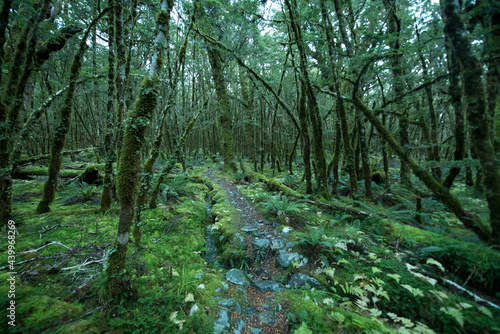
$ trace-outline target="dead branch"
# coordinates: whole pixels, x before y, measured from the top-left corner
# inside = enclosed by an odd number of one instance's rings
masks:
[[[24,255],[29,253],[33,253],[38,251],[48,246],[56,244],[61,246],[69,250],[73,250],[70,247],[66,246],[63,244],[57,241],[53,241],[55,242],[50,242],[46,244],[41,247],[36,249],[23,252],[19,253],[18,256]]]

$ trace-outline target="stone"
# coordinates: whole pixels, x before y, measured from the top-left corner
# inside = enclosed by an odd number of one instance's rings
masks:
[[[250,286],[251,284],[251,280],[250,280],[245,272],[241,270],[233,268],[226,273],[226,277],[227,281],[228,281],[235,284],[245,286]]]
[[[223,291],[224,290],[228,290],[229,288],[229,286],[227,282],[221,281]]]
[[[205,284],[201,283],[203,284],[199,284],[197,287],[197,289],[201,289],[201,290],[205,289]]]
[[[258,334],[262,332],[262,330],[258,328],[254,327],[252,328],[252,332]]]
[[[251,315],[257,312],[257,309],[256,308],[252,306],[248,306],[246,309],[247,314],[250,315]]]
[[[241,332],[243,329],[245,325],[245,323],[242,319],[238,319],[237,321],[237,325],[238,325],[236,329],[234,329],[234,334],[241,334]]]
[[[247,248],[245,237],[243,237],[240,233],[236,233],[234,236],[232,243],[236,246],[237,249],[244,250]]]
[[[222,310],[219,310],[219,318],[215,321],[216,323],[228,328],[230,327],[228,311],[224,309],[220,309]]]
[[[281,254],[277,259],[280,265],[286,268],[288,268],[292,263],[293,262],[299,262],[298,266],[301,267],[307,264],[307,258],[295,252],[293,253]]]
[[[235,289],[236,293],[237,291],[241,291],[246,297],[247,295],[247,290],[243,288],[238,287],[238,288]]]
[[[223,306],[229,308],[232,306],[235,301],[234,299],[230,298],[228,299],[223,299],[219,301],[218,300],[218,304]]]
[[[300,273],[295,273],[297,274],[292,275],[288,284],[289,284],[291,288],[295,288],[304,287],[308,284],[311,288],[322,289],[323,289],[323,287],[319,281],[314,278],[304,274]]]
[[[263,311],[265,312],[261,312],[258,314],[259,320],[265,323],[269,323],[273,321],[274,316],[273,312],[267,311]]]
[[[284,235],[286,235],[293,231],[294,230],[290,227],[284,227],[281,233]]]
[[[258,248],[263,249],[267,249],[269,247],[270,241],[267,239],[257,239],[253,241],[252,244]]]
[[[196,312],[200,309],[199,308],[196,303],[191,307],[191,308],[189,312],[189,316],[191,316]]]
[[[246,232],[251,232],[258,231],[259,229],[259,227],[251,226],[243,226],[241,229],[241,231]]]
[[[236,302],[235,305],[235,311],[240,314],[242,313],[242,309],[240,304],[238,303],[240,302]]]
[[[286,244],[285,240],[281,239],[274,239],[273,241],[272,239],[271,249],[274,250],[278,250],[284,248],[285,248]]]
[[[198,274],[197,272],[196,279],[200,280],[198,279],[201,279],[204,275],[204,273],[203,272],[199,272]]]
[[[264,292],[271,291],[281,291],[285,288],[283,284],[276,282],[272,280],[268,280],[270,281],[264,281],[255,283],[255,284],[260,290]]]

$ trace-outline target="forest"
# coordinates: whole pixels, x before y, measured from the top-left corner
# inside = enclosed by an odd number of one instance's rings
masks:
[[[0,0],[0,333],[285,333],[500,333],[500,2],[491,0],[63,0]]]

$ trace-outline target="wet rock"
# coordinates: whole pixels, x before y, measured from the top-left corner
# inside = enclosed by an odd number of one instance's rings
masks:
[[[273,241],[272,239],[271,248],[272,250],[276,250],[280,249],[285,248],[286,244],[285,240],[281,239],[274,239]]]
[[[245,327],[245,323],[242,319],[238,319],[237,324],[238,325],[236,329],[234,329],[234,334],[241,334],[241,330],[242,332],[244,325]]]
[[[267,249],[269,247],[270,241],[267,239],[255,239],[257,240],[253,240],[252,244],[258,248],[265,249]]]
[[[255,284],[260,290],[264,292],[269,291],[280,291],[284,290],[284,285],[280,283],[270,280],[268,281],[264,281],[255,283]]]
[[[280,265],[286,268],[288,268],[292,263],[293,262],[299,262],[298,266],[301,267],[308,263],[307,258],[295,252],[293,253],[281,254],[277,259]]]
[[[247,247],[245,237],[243,237],[240,233],[236,233],[234,236],[232,244],[235,245],[237,249],[245,250]]]
[[[235,300],[231,298],[229,299],[225,299],[218,301],[218,304],[225,307],[230,308],[233,304],[235,301]]]
[[[236,302],[235,305],[235,311],[240,314],[242,313],[242,309],[240,304],[238,303],[240,302]]]
[[[246,232],[251,232],[258,231],[259,229],[259,227],[251,226],[243,226],[241,229],[241,231]]]
[[[292,276],[289,282],[290,287],[293,288],[306,287],[304,286],[308,285],[312,288],[313,287],[317,289],[323,289],[323,287],[320,283],[319,281],[314,278],[304,274],[298,273],[297,273],[293,275]]]
[[[200,309],[199,308],[197,305],[198,304],[194,304],[191,308],[189,312],[189,316],[191,316]]]
[[[257,312],[257,309],[256,308],[252,306],[248,306],[246,309],[247,314],[250,315],[251,315]]]
[[[228,328],[230,327],[228,311],[224,309],[220,309],[222,310],[219,310],[219,317],[216,321],[215,319],[215,325],[217,325],[217,324],[222,326],[223,330],[224,328]],[[215,332],[215,326],[214,327],[214,334]]]
[[[259,316],[259,320],[265,323],[269,323],[273,321],[274,316],[273,312],[268,311],[264,311],[264,312],[259,313],[258,318]]]
[[[246,274],[246,273],[241,270],[237,269],[230,269],[226,274],[226,280],[230,282],[238,285],[247,286],[251,285],[251,281]]]

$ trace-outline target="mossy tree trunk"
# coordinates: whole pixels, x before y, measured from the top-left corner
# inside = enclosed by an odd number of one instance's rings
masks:
[[[328,190],[326,154],[324,149],[323,132],[322,120],[320,115],[319,108],[314,90],[310,81],[307,60],[307,56],[305,44],[300,23],[300,19],[297,10],[297,3],[293,0],[293,5],[290,0],[284,0],[289,12],[291,28],[295,37],[298,50],[300,63],[301,85],[301,94],[305,94],[307,98],[307,102],[308,118],[311,120],[313,140],[313,151],[316,164],[317,178],[316,180],[317,184],[318,192],[323,195],[326,199],[330,199],[330,194]]]
[[[488,240],[491,234],[491,227],[483,222],[476,216],[465,210],[455,196],[450,193],[448,189],[435,180],[434,177],[423,168],[413,159],[405,148],[398,144],[395,138],[389,131],[375,116],[373,112],[360,100],[358,96],[353,96],[354,103],[357,109],[362,112],[375,128],[379,134],[390,146],[399,157],[400,159],[405,161],[412,169],[415,175],[434,193],[435,197],[443,203],[463,224],[467,228],[472,230],[483,240]]]
[[[6,62],[4,50],[5,35],[8,23],[11,2],[5,0],[0,13],[0,32],[0,41],[4,41],[0,44],[1,56],[0,80],[4,72],[9,74],[1,88],[2,93],[0,97],[0,219],[5,225],[12,214],[12,163],[11,159],[13,134],[16,132],[19,113],[22,107],[23,95],[33,69],[33,62],[35,55],[38,36],[39,25],[46,16],[50,8],[51,0],[46,0],[41,3],[41,8],[31,16],[21,34],[15,46],[10,66],[7,70],[2,66]]]
[[[54,199],[56,193],[59,173],[62,162],[62,153],[66,140],[66,136],[69,130],[72,111],[73,109],[73,101],[77,82],[82,64],[84,54],[87,48],[87,39],[93,27],[109,9],[105,9],[91,22],[80,42],[79,49],[73,60],[70,70],[69,88],[66,92],[63,104],[60,111],[60,122],[54,131],[54,136],[52,140],[50,158],[48,172],[48,178],[44,185],[43,196],[36,209],[36,213],[45,213],[50,211],[50,206]]]
[[[455,120],[454,135],[455,139],[454,160],[457,161],[461,161],[464,159],[466,150],[466,136],[464,122],[464,112],[462,100],[462,92],[460,82],[460,71],[458,61],[455,53],[448,40],[445,38],[446,48],[447,46],[448,64],[448,68],[450,73],[448,90],[455,116]],[[443,185],[448,188],[451,188],[455,179],[458,175],[461,168],[458,166],[452,166],[447,175],[443,181]]]
[[[175,147],[175,151],[173,155],[165,166],[159,174],[158,178],[151,194],[151,198],[149,204],[149,208],[152,209],[156,208],[158,204],[158,197],[160,190],[161,185],[164,181],[167,176],[170,172],[180,160],[183,150],[187,135],[188,135],[202,111],[200,108],[197,115],[193,117],[187,125],[183,133],[178,140]]]
[[[143,80],[134,104],[127,117],[123,140],[122,152],[119,157],[120,161],[118,169],[116,186],[121,208],[116,241],[108,260],[107,274],[108,280],[108,288],[112,296],[116,296],[128,288],[126,268],[126,255],[128,247],[130,229],[135,217],[135,206],[139,188],[140,156],[145,138],[147,128],[157,104],[158,96],[157,86],[159,81],[158,76],[163,66],[163,56],[169,34],[170,13],[173,7],[173,0],[162,0],[160,10],[156,18],[157,33],[154,43],[154,49],[148,76]],[[123,6],[121,0],[119,5]]]
[[[430,128],[430,141],[429,158],[435,162],[436,166],[432,167],[432,172],[437,181],[441,182],[442,174],[441,168],[437,165],[441,161],[440,152],[440,146],[438,140],[438,122],[434,104],[434,97],[431,84],[427,84],[425,87],[425,92],[427,100],[429,114]],[[415,30],[417,38],[421,46],[418,52],[419,58],[421,63],[424,80],[425,83],[429,83],[429,73],[427,64],[421,49],[422,45],[420,40],[420,36],[417,26]]]
[[[108,19],[108,74],[107,76],[108,92],[106,109],[107,111],[106,115],[107,119],[104,142],[106,156],[105,161],[103,187],[100,205],[102,211],[107,211],[111,206],[113,198],[112,194],[113,182],[113,164],[116,160],[116,154],[114,142],[113,125],[117,120],[116,113],[114,112],[115,78],[115,65],[114,38],[115,40],[114,27],[115,11],[110,11]]]
[[[474,55],[460,11],[460,6],[457,0],[441,0],[441,6],[444,24],[444,31],[456,53],[463,77],[465,95],[467,99],[467,108],[468,120],[471,127],[471,139],[474,146],[482,168],[485,193],[490,213],[490,222],[492,229],[492,241],[498,244],[500,240],[500,174],[499,165],[493,145],[494,136],[491,132],[491,120],[488,110],[485,87],[482,81],[483,66]]]
[[[230,105],[227,90],[227,84],[224,75],[223,61],[221,53],[216,46],[209,45],[207,49],[210,64],[212,72],[212,77],[214,82],[220,114],[219,119],[221,126],[221,133],[222,137],[221,139],[223,160],[224,164],[224,172],[237,172],[237,167],[235,161],[234,147],[232,133],[232,123]]]
[[[346,107],[341,95],[340,81],[338,77],[338,73],[335,60],[335,43],[333,31],[326,7],[325,0],[321,0],[320,4],[325,30],[328,47],[328,52],[332,69],[332,77],[329,85],[330,91],[336,95],[336,105],[338,116],[340,120],[342,135],[342,139],[347,168],[349,173],[349,185],[350,193],[353,198],[357,198],[358,190],[357,175],[355,163],[355,153],[352,144],[349,128]]]
[[[388,13],[388,17],[387,21],[388,27],[387,31],[390,39],[388,43],[393,53],[391,68],[393,79],[392,85],[395,97],[398,97],[402,95],[404,91],[404,81],[402,80],[403,72],[401,61],[400,43],[401,23],[400,18],[396,15],[397,11],[397,0],[383,0],[383,3]],[[400,98],[396,102],[397,108],[400,114],[399,119],[399,143],[403,148],[407,149],[409,145],[409,116],[407,108],[402,102]],[[410,172],[410,168],[405,160],[401,158],[400,177],[401,184],[411,188]]]
[[[367,142],[365,129],[361,117],[357,117],[357,122],[359,137],[359,143],[361,154],[362,165],[363,175],[365,186],[365,194],[366,198],[371,200],[373,196],[372,187],[372,176],[369,158],[369,146]]]

